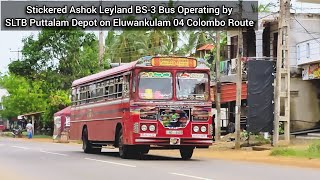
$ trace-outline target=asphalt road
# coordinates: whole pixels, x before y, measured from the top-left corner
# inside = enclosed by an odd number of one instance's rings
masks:
[[[207,180],[278,180],[315,180],[320,178],[320,170],[280,166],[269,165],[244,162],[219,160],[213,159],[194,159],[187,161],[181,160],[180,157],[173,157],[152,155],[152,149],[149,155],[144,156],[141,160],[134,159],[126,160],[120,158],[116,149],[103,149],[103,153],[95,155],[83,153],[80,145],[70,144],[46,143],[24,141],[6,138],[0,138],[0,180],[6,180],[13,179],[34,180],[94,180],[98,179],[119,180],[133,180],[137,179],[142,180],[186,180],[190,179]]]

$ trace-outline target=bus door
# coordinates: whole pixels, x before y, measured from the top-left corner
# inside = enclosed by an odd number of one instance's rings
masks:
[[[121,105],[123,112],[122,117],[124,122],[129,121],[130,119],[130,81],[132,78],[132,76],[131,71],[124,74],[123,75],[123,96],[122,100]]]

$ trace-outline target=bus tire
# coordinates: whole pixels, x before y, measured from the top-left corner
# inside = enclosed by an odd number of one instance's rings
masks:
[[[124,144],[123,132],[121,128],[119,131],[119,137],[118,135],[119,139],[118,141],[119,143],[119,156],[124,159],[126,159],[130,158],[129,146]]]
[[[180,154],[182,158],[182,159],[187,160],[191,159],[192,155],[193,155],[194,147],[192,146],[183,146],[185,147],[181,147],[180,150]]]
[[[148,154],[150,149],[150,146],[142,146],[140,150],[141,154]]]
[[[84,153],[96,154],[101,152],[102,146],[100,146],[94,147],[90,142],[88,139],[88,133],[87,128],[85,128],[83,129],[82,138],[83,146],[82,146]]]

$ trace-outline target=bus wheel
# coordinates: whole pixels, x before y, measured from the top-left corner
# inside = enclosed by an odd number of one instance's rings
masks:
[[[94,154],[102,152],[101,151],[102,146],[93,147],[91,143],[89,142],[88,137],[88,133],[86,128],[84,128],[82,135],[82,140],[83,144],[82,147],[85,153],[90,153]]]
[[[140,150],[141,154],[148,154],[150,147],[151,146],[142,146]]]
[[[119,134],[119,142],[118,140],[119,144],[119,154],[121,158],[125,159],[129,158],[129,148],[128,146],[123,144],[124,142],[123,138],[123,134],[122,129],[120,129]]]
[[[182,158],[182,159],[187,160],[191,159],[192,155],[193,155],[194,147],[192,146],[184,146],[186,147],[181,147],[180,150],[180,154]]]

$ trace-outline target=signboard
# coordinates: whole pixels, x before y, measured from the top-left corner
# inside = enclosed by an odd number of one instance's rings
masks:
[[[68,116],[66,116],[65,126],[68,127],[70,127],[70,117]]]
[[[151,61],[152,66],[159,66],[176,67],[188,67],[195,68],[197,65],[197,61],[196,59],[188,58],[169,57],[168,57],[154,57],[156,58],[152,58],[152,63]]]
[[[302,78],[304,80],[320,79],[320,64],[318,63],[319,64],[314,64],[306,65],[303,67]]]

